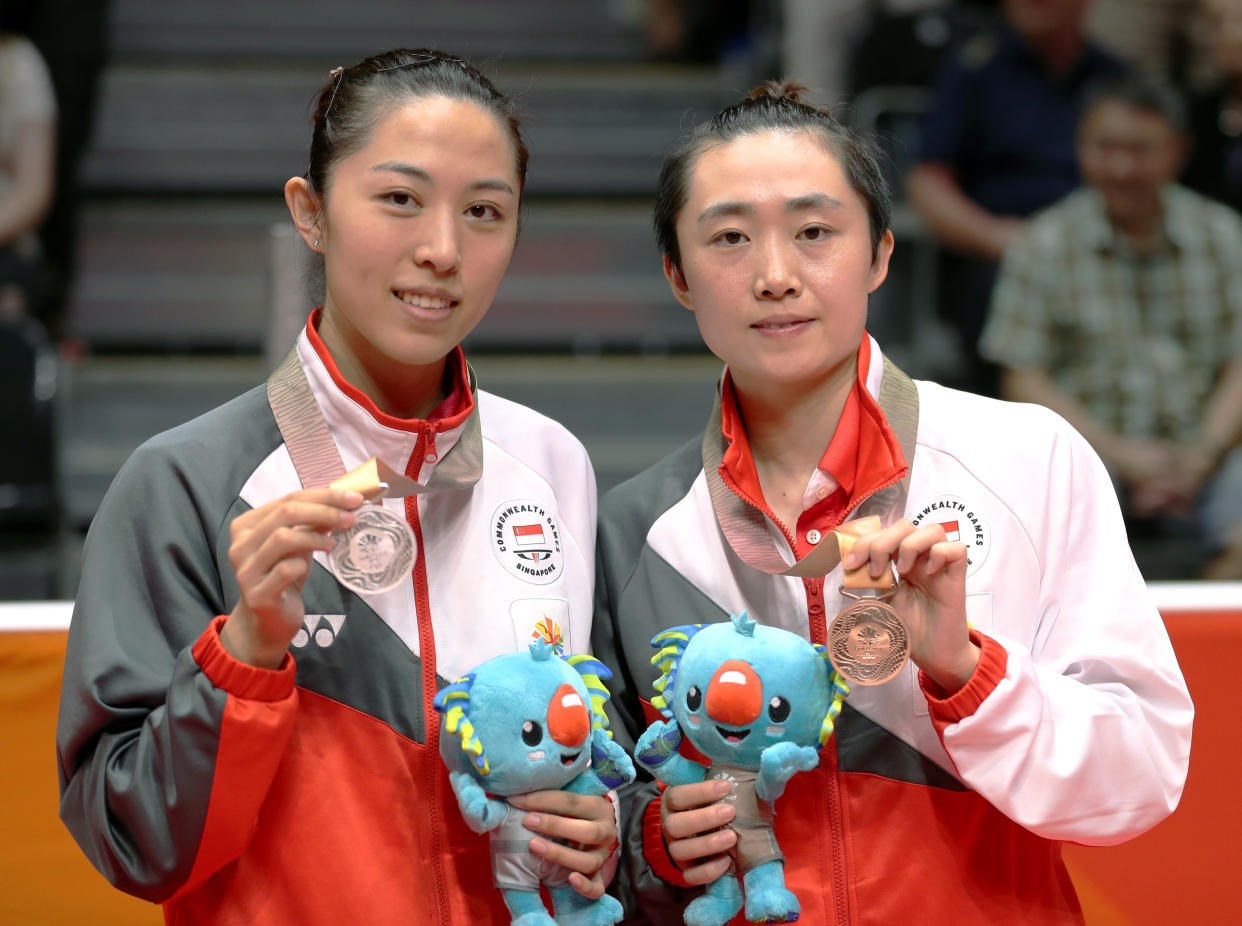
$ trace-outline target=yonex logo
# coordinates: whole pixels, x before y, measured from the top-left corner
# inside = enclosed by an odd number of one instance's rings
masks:
[[[340,631],[346,618],[345,614],[307,614],[304,618],[303,625],[294,636],[291,644],[296,648],[302,648],[312,641],[318,648],[326,648],[332,645]]]

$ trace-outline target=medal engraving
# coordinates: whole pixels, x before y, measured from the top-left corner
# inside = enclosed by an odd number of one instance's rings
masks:
[[[909,640],[905,622],[888,603],[878,601],[858,601],[841,610],[830,624],[828,631],[829,654],[833,667],[849,683],[862,686],[879,685],[895,677],[903,668],[909,656]]]
[[[373,594],[388,591],[410,575],[415,557],[415,537],[405,520],[377,505],[365,505],[356,511],[357,521],[349,529],[334,532],[335,545],[328,555],[333,573],[343,585],[360,594]]]

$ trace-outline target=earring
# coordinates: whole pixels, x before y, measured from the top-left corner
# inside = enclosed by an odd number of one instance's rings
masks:
[[[312,245],[314,247],[319,247],[320,243],[320,239],[317,238],[313,240]]]

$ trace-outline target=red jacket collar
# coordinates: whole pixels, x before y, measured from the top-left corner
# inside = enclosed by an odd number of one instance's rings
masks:
[[[450,384],[448,395],[424,420],[398,418],[381,411],[371,398],[344,378],[331,354],[319,335],[317,330],[322,316],[322,306],[312,311],[307,324],[307,333],[310,344],[320,358],[336,386],[347,396],[368,412],[379,424],[399,430],[420,431],[426,423],[434,425],[437,431],[450,431],[463,425],[474,409],[475,403],[473,392],[470,386],[468,369],[463,349],[458,344],[446,358],[446,376]]]
[[[903,476],[907,466],[899,441],[878,403],[866,387],[871,357],[870,337],[864,334],[857,356],[857,377],[848,396],[836,429],[830,437],[818,467],[832,474],[841,489],[813,511],[822,516],[821,532],[833,529],[864,499]],[[722,433],[728,445],[720,470],[720,476],[740,497],[779,523],[766,502],[738,408],[730,374],[726,371],[721,390]],[[784,525],[793,531],[797,525]]]

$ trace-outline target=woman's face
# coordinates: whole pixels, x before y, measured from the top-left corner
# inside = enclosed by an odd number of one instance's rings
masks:
[[[335,356],[342,347],[358,363],[422,366],[438,363],[477,325],[489,308],[515,247],[519,201],[519,181],[509,137],[494,116],[474,103],[435,96],[413,100],[380,119],[365,147],[336,162],[317,229],[325,264],[324,318],[320,330]]]
[[[694,313],[704,341],[728,365],[739,390],[766,389],[783,384],[814,385],[834,376],[853,376],[853,361],[865,327],[868,295],[884,280],[893,244],[891,232],[886,232],[873,262],[868,213],[862,198],[851,187],[835,157],[807,132],[762,132],[705,150],[692,166],[687,199],[675,221],[682,261],[681,275],[666,260],[665,269],[678,300]]]

